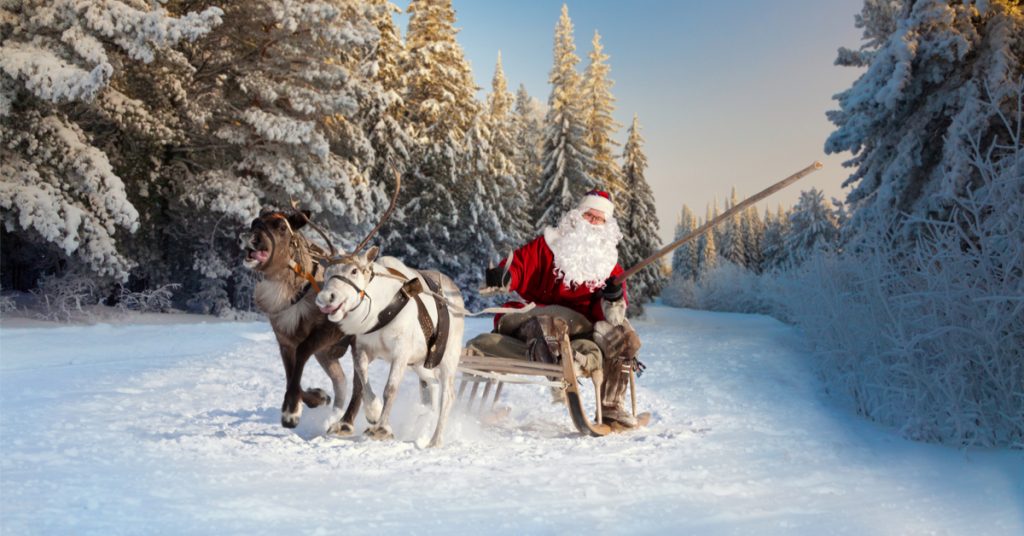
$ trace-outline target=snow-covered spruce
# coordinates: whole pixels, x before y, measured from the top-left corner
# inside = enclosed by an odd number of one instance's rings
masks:
[[[580,59],[575,53],[572,23],[565,4],[556,28],[554,47],[554,63],[549,76],[549,82],[552,87],[544,124],[543,158],[534,221],[537,230],[556,224],[560,216],[575,205],[578,199],[596,184],[589,171],[594,168],[593,153],[586,141],[585,117],[580,96],[580,76],[575,69]]]
[[[152,62],[182,40],[196,40],[220,23],[222,11],[214,7],[176,17],[144,0],[122,0],[95,4],[64,0],[27,0],[0,7],[0,207],[4,208],[4,223],[8,229],[20,228],[54,247],[63,256],[84,264],[99,274],[125,281],[135,263],[125,252],[116,235],[137,230],[140,214],[129,198],[124,182],[106,153],[99,148],[88,132],[95,123],[88,112],[117,122],[154,125],[160,122],[143,105],[109,86],[117,66]],[[151,131],[167,133],[158,126]]]
[[[469,274],[467,268],[484,262],[471,254],[487,249],[491,236],[470,236],[471,242],[462,241],[470,230],[467,221],[469,182],[479,176],[462,167],[477,162],[462,158],[468,132],[481,107],[474,97],[475,87],[469,65],[456,39],[455,14],[450,1],[413,0],[407,10],[410,15],[406,39],[406,54],[402,67],[405,77],[404,104],[410,126],[417,143],[400,201],[404,224],[394,226],[402,239],[388,252],[398,257],[413,260],[418,267],[435,269],[453,275],[460,287],[469,288],[477,273]]]
[[[618,218],[624,239],[619,243],[619,263],[626,268],[634,266],[661,248],[656,210],[653,193],[645,177],[647,160],[642,148],[643,140],[639,132],[640,126],[638,118],[634,115],[623,153],[623,165],[619,174],[624,187],[618,200]],[[629,307],[631,316],[641,313],[644,305],[658,295],[664,285],[664,277],[661,272],[662,263],[656,262],[640,271],[630,279],[630,302]]]

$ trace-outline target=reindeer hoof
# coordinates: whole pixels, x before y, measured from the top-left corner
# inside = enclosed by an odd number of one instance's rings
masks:
[[[348,436],[353,434],[354,430],[353,424],[339,421],[332,424],[329,428],[327,432],[329,434],[341,436]]]
[[[325,405],[330,404],[332,400],[330,395],[322,389],[318,388],[314,388],[305,391],[303,398],[303,400],[309,408],[313,408]]]
[[[394,439],[394,436],[392,432],[389,427],[373,427],[368,429],[364,432],[370,439],[377,440],[387,440]]]

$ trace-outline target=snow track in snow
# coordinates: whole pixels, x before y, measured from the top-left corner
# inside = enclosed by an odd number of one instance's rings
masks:
[[[507,385],[501,402],[513,408],[508,420],[488,427],[459,411],[448,429],[443,450],[418,450],[412,440],[432,430],[432,415],[420,415],[415,377],[408,374],[394,412],[395,442],[322,436],[330,410],[306,408],[298,430],[280,428],[279,409],[284,387],[283,372],[270,329],[265,323],[86,326],[0,329],[0,528],[4,534],[272,533],[295,529],[303,533],[392,533],[453,531],[519,534],[541,532],[775,534],[1019,534],[1024,532],[1024,455],[1019,452],[963,452],[905,441],[830,404],[794,331],[767,317],[650,307],[650,318],[637,322],[648,372],[638,381],[640,406],[655,411],[652,426],[634,433],[595,438],[577,436],[563,407],[552,404],[546,387]],[[307,369],[304,386],[330,387],[315,361]],[[372,382],[379,393],[386,374],[384,364],[371,365]],[[466,336],[488,329],[490,320],[470,319]]]

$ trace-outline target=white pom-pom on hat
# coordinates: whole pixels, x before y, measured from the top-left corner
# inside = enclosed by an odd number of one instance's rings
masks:
[[[611,201],[609,192],[598,190],[590,190],[579,203],[579,209],[585,212],[587,209],[596,209],[602,211],[606,217],[612,217],[614,209],[614,203]]]

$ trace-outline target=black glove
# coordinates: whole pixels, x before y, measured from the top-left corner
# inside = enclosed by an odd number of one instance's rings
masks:
[[[495,287],[504,288],[508,286],[511,280],[511,273],[501,266],[490,268],[488,268],[485,273],[485,282],[487,287]]]
[[[609,278],[605,281],[605,285],[602,291],[602,298],[607,301],[611,302],[620,301],[623,297],[623,286],[622,282],[617,285],[614,284],[615,276]]]

